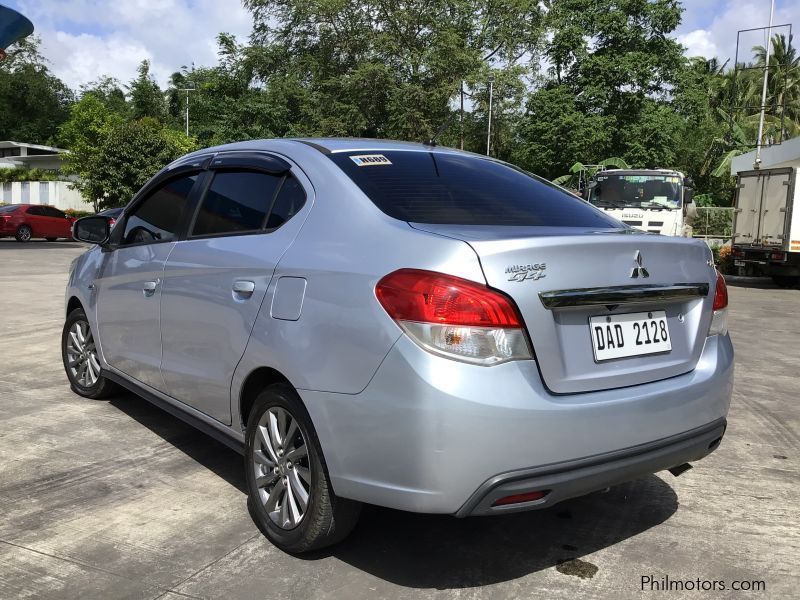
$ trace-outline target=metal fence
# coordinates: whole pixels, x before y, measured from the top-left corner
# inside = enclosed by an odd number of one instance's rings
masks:
[[[735,209],[731,207],[697,207],[697,215],[691,223],[693,237],[704,239],[710,245],[722,245],[731,241],[733,236],[733,221]]]

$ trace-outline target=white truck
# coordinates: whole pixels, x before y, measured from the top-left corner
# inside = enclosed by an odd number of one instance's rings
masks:
[[[793,287],[800,283],[800,185],[799,168],[794,167],[779,168],[739,172],[737,178],[732,252],[735,266],[740,275],[770,276],[776,284],[782,287]]]
[[[693,234],[690,224],[697,211],[693,202],[693,186],[691,180],[679,171],[664,169],[609,169],[598,172],[587,185],[584,196],[589,202],[632,227],[645,231],[670,236],[682,236],[689,237]]]

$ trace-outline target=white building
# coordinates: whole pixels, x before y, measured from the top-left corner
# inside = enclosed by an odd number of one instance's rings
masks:
[[[760,169],[767,169],[785,167],[800,167],[800,137],[796,137],[778,144],[762,148]],[[754,163],[756,155],[756,150],[740,155],[732,159],[731,166],[731,174],[735,176],[742,171],[749,171],[754,170]]]
[[[46,204],[62,209],[91,210],[90,204],[86,203],[78,191],[71,189],[69,180],[65,179],[60,181],[36,181],[4,182],[0,188],[0,202],[10,204]],[[0,169],[33,168],[55,171],[60,170],[63,160],[63,156],[67,151],[63,149],[48,146],[10,141],[0,141]]]

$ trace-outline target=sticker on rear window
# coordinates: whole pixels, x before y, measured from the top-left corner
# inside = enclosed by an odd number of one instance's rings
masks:
[[[378,165],[392,165],[391,161],[382,154],[372,154],[370,155],[362,155],[350,156],[350,158],[358,167]]]

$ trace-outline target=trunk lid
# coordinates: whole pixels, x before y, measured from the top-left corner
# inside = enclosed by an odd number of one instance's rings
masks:
[[[703,242],[684,238],[657,236],[628,230],[587,230],[575,228],[547,228],[411,224],[415,228],[461,240],[471,245],[479,257],[488,284],[513,298],[522,313],[544,382],[551,392],[559,394],[585,392],[641,384],[675,376],[694,370],[702,352],[711,319],[715,275],[710,251]],[[665,311],[671,346],[668,352],[596,361],[589,318]]]

